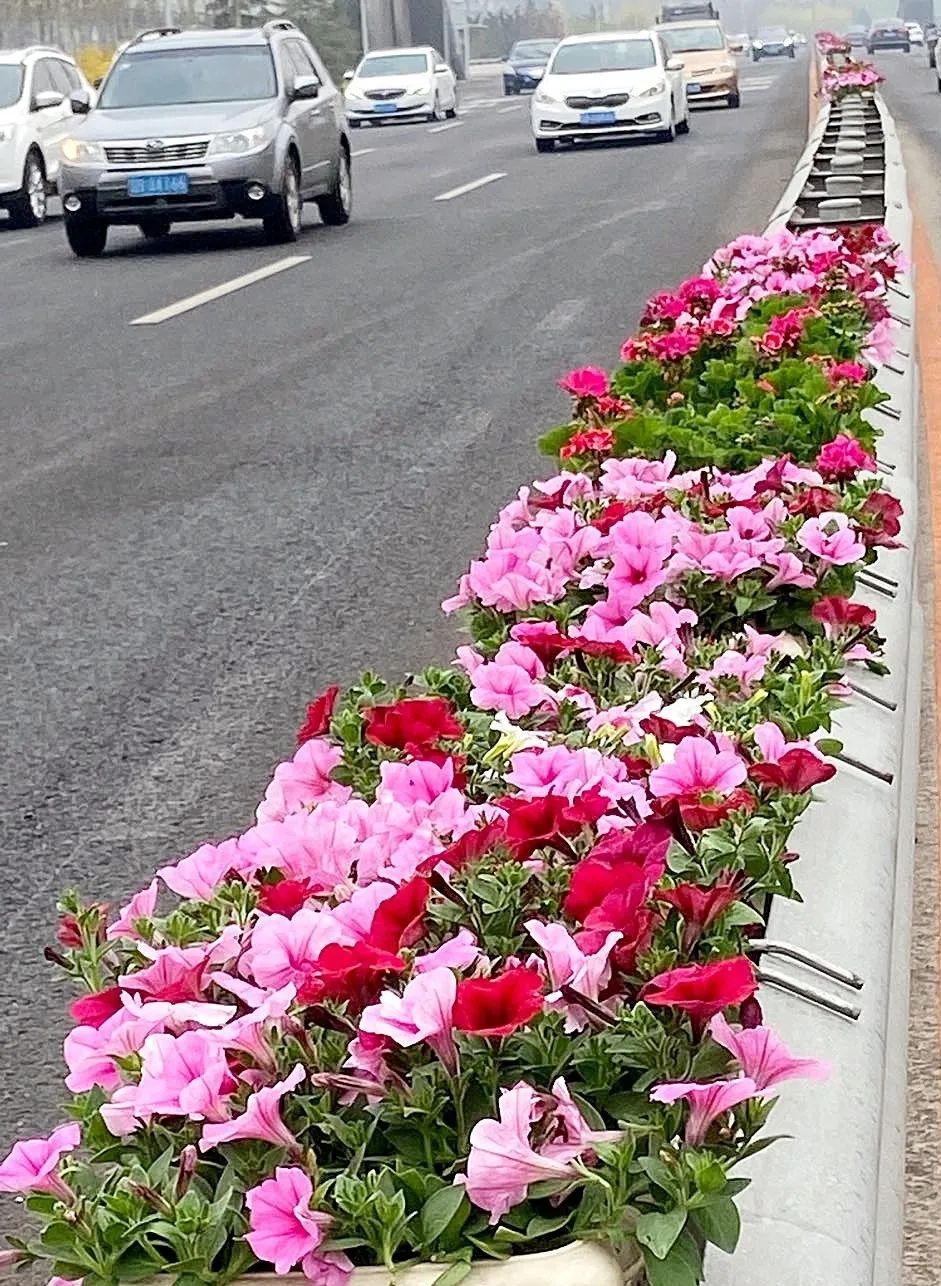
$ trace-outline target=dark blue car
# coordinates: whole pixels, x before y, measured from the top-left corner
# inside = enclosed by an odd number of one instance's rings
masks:
[[[520,40],[515,44],[507,57],[503,74],[504,90],[505,95],[519,94],[524,91],[534,90],[541,80],[547,63],[558,43],[558,38]]]

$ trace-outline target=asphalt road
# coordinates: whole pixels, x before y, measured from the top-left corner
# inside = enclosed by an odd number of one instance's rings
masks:
[[[348,229],[308,228],[295,248],[267,248],[250,227],[181,232],[159,247],[121,230],[102,261],[72,260],[57,221],[30,235],[0,229],[0,633],[4,646],[0,959],[0,1143],[56,1120],[65,996],[40,956],[52,935],[54,894],[65,885],[116,900],[144,884],[156,866],[248,824],[274,762],[288,752],[305,698],[367,666],[393,673],[450,656],[458,632],[437,612],[501,502],[544,465],[531,444],[566,408],[553,383],[573,363],[610,362],[648,294],[694,271],[717,244],[740,231],[760,229],[789,177],[806,129],[806,63],[746,66],[741,110],[697,112],[689,138],[536,156],[524,100],[498,98],[499,85],[472,81],[459,125],[359,130],[354,136],[356,212]],[[308,257],[297,266],[158,325],[131,326],[141,316],[294,254]],[[493,173],[503,177],[447,202],[434,198]]]

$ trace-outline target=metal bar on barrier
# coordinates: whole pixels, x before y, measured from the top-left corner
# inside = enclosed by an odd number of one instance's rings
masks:
[[[896,598],[896,591],[888,586],[870,578],[861,573],[858,577],[858,582],[889,598]]]
[[[852,682],[847,682],[847,686],[855,693],[890,711],[895,712],[898,708],[898,703],[881,697]]]
[[[801,984],[783,975],[765,970],[757,970],[758,982],[777,988],[852,1021],[858,1020],[862,1012],[860,1006],[851,1004],[807,984]]]
[[[901,411],[886,404],[878,404],[868,409],[880,413],[896,421],[901,420]]]
[[[815,954],[797,947],[785,941],[776,939],[757,939],[749,943],[749,952],[756,952],[771,955],[776,955],[795,960],[810,969],[856,990],[861,990],[864,986],[864,980],[854,972],[831,963]]]
[[[894,781],[894,773],[878,769],[842,752],[835,752],[832,757],[848,766],[851,766],[884,783],[891,786]]]
[[[866,569],[866,575],[873,579],[881,581],[894,588],[898,588],[899,583],[897,579],[886,575],[871,567]]]

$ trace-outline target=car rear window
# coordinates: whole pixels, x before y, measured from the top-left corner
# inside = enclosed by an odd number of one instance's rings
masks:
[[[560,46],[556,51],[550,70],[552,74],[564,74],[595,73],[608,71],[639,70],[655,67],[657,63],[653,42],[648,38],[634,38],[630,39],[586,41]]]
[[[391,55],[381,55],[364,59],[357,70],[357,77],[366,79],[393,76],[422,74],[428,72],[428,62],[427,55],[423,53]]]
[[[726,44],[724,35],[719,25],[709,24],[701,27],[672,29],[666,27],[659,33],[671,54],[724,49]]]
[[[102,88],[98,107],[113,109],[256,100],[274,97],[277,93],[276,76],[269,45],[160,49],[125,53],[115,65]]]
[[[7,107],[17,103],[22,93],[23,77],[23,68],[18,64],[0,64],[0,107]]]
[[[547,41],[523,41],[515,44],[510,53],[510,60],[521,60],[531,58],[548,58],[552,53],[558,41],[551,40]]]

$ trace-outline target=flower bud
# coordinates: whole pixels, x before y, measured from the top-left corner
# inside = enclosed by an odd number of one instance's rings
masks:
[[[187,1145],[182,1151],[179,1162],[178,1175],[175,1190],[175,1194],[178,1199],[182,1197],[188,1189],[195,1172],[198,1157],[197,1148],[193,1145]]]

